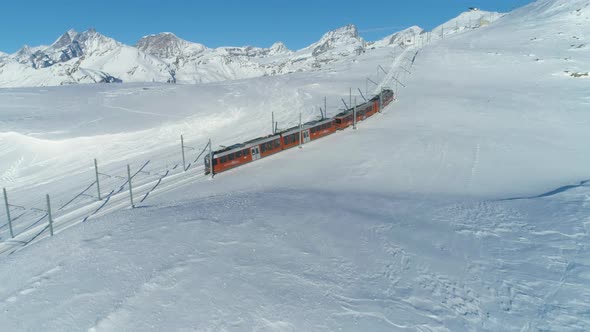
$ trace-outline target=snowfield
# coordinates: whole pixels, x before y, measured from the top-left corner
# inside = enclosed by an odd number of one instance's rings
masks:
[[[6,225],[0,227],[0,328],[4,331],[128,331],[583,331],[590,330],[590,150],[589,82],[583,74],[589,71],[590,0],[542,0],[504,15],[489,15],[490,21],[474,29],[472,13],[463,14],[429,35],[413,27],[403,37],[418,32],[407,42],[384,45],[342,58],[314,71],[191,85],[153,83],[0,89],[0,187],[7,187],[18,236],[12,241]],[[398,91],[399,100],[357,127],[220,174],[213,179],[203,176],[202,159],[194,162],[210,137],[216,148],[270,133],[271,111],[282,129],[316,117],[327,96],[329,117],[349,102],[349,87],[360,103],[360,92],[376,93],[382,85]],[[27,246],[18,241],[29,241],[45,227],[45,193],[51,194],[56,234],[51,238],[46,230]],[[102,195],[110,200],[99,212],[84,220],[103,203],[96,201],[93,159],[100,161]],[[125,185],[126,165],[130,163],[137,192],[135,209],[130,209]],[[190,168],[182,173],[179,135],[184,134]],[[85,187],[90,190],[69,203]],[[0,226],[7,219],[0,213]]]

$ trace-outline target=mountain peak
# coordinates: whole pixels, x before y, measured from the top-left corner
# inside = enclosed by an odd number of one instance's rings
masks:
[[[281,42],[276,42],[270,47],[269,52],[270,50],[269,55],[275,55],[279,54],[290,53],[291,51],[287,48],[285,44]]]
[[[325,33],[318,42],[313,44],[309,47],[313,49],[312,54],[316,56],[326,53],[337,48],[347,48],[347,53],[353,52],[356,49],[364,47],[364,41],[358,34],[357,26],[350,24]]]
[[[349,24],[331,31],[333,34],[348,35],[354,38],[359,38],[357,26],[353,24]]]
[[[50,47],[53,48],[61,48],[66,46],[72,43],[75,38],[76,38],[78,34],[75,30],[71,29],[70,29],[58,38]]]
[[[203,52],[206,48],[204,45],[196,43],[189,42],[178,37],[174,33],[168,32],[162,32],[162,33],[145,36],[140,39],[135,46],[140,50],[147,53],[162,59],[170,59],[182,56],[188,56],[197,54]]]

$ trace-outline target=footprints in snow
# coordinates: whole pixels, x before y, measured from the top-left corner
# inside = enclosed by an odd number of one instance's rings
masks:
[[[471,289],[454,281],[448,279],[441,275],[425,274],[417,278],[419,285],[424,289],[430,292],[433,298],[437,298],[442,306],[469,321],[479,321],[482,317],[479,296]]]
[[[15,162],[5,171],[0,175],[0,182],[5,183],[12,183],[18,175],[20,167],[24,161],[24,157],[21,157]]]
[[[57,266],[44,272],[30,279],[27,285],[15,292],[15,293],[4,300],[4,303],[13,303],[18,301],[20,297],[30,294],[36,291],[40,288],[51,279],[51,276],[61,270],[61,266]]]

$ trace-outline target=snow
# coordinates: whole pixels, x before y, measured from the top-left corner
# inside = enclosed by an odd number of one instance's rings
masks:
[[[112,196],[105,209],[84,223],[79,222],[99,205],[93,197],[81,197],[71,206],[55,213],[56,236],[50,238],[47,232],[25,248],[9,241],[6,227],[1,229],[0,326],[3,330],[88,331],[137,330],[258,331],[488,331],[589,330],[590,283],[588,165],[588,80],[564,73],[588,71],[589,49],[577,47],[589,33],[587,1],[543,0],[501,17],[489,25],[435,38],[427,45],[377,47],[311,72],[195,85],[140,84],[75,86],[0,90],[0,186],[7,187],[12,204],[43,209],[45,193],[51,193],[54,206],[61,206],[94,181],[92,158],[98,158],[101,173],[124,175],[127,162],[134,172],[151,160],[134,179],[138,193],[146,193],[166,168],[173,173],[135,209],[129,209],[126,192]],[[184,173],[172,169],[180,160],[179,134],[184,133],[192,161],[210,136],[215,148],[269,133],[270,110],[283,129],[297,123],[300,111],[306,121],[320,115],[314,108],[328,98],[328,116],[337,113],[351,86],[376,92],[379,86],[364,84],[367,76],[398,90],[400,100],[358,126],[311,143],[206,179],[200,162]],[[17,225],[19,233],[43,214],[29,210]],[[125,180],[104,178],[103,194],[119,187]],[[407,88],[398,86],[376,66],[390,70]],[[21,248],[8,256],[5,248]]]
[[[466,30],[470,30],[489,25],[498,19],[502,17],[501,13],[476,10],[478,11],[471,11],[465,12],[443,24],[434,28],[431,32],[434,38],[439,38],[457,33],[463,32]]]

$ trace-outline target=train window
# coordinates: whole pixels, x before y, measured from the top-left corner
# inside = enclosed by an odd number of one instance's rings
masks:
[[[214,166],[218,164],[218,159],[217,158],[213,160],[213,164]]]
[[[233,154],[229,154],[228,157],[229,161],[235,160],[234,159],[234,154],[232,153]]]
[[[260,146],[261,150],[262,153],[266,152],[266,146],[265,144],[261,144]]]
[[[222,158],[221,156],[221,163],[225,163],[227,160],[227,156],[223,156]]]
[[[341,124],[341,119],[337,119],[335,120],[337,124]]]
[[[251,150],[247,149],[245,150],[243,150],[243,154],[244,156],[248,156],[249,155],[249,151]]]
[[[281,144],[280,145],[280,140],[278,139],[274,141],[274,147],[276,148],[280,148]]]
[[[238,151],[235,153],[235,157],[237,158],[240,158],[242,155],[242,151]]]

